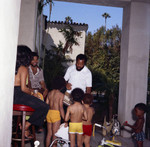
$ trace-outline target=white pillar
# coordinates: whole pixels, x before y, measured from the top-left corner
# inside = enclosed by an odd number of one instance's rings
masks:
[[[35,49],[35,42],[36,22],[37,12],[38,0],[22,0],[21,2],[20,19],[19,33],[18,44],[21,45],[27,45],[33,52]]]
[[[123,28],[122,32],[121,49],[121,54],[120,73],[120,77],[119,98],[119,102],[118,106],[119,106],[118,112],[119,116],[119,120],[122,122],[127,121],[132,124],[134,123],[132,116],[132,111],[135,105],[136,104],[140,102],[146,103],[147,93],[147,88],[148,66],[149,57],[150,39],[150,5],[149,3],[135,2],[131,2],[131,4],[125,7],[123,11]],[[130,135],[126,132],[125,131],[121,134],[125,137],[129,137]]]
[[[21,0],[11,0],[7,1],[1,1],[0,10],[0,94],[0,133],[0,146],[3,147],[10,147],[11,145],[12,116],[13,96],[14,82],[15,70],[16,56],[18,37],[19,25],[20,5]]]

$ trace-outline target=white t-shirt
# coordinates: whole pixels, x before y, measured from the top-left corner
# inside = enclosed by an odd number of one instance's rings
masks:
[[[76,65],[73,65],[68,68],[64,77],[65,80],[72,84],[72,88],[71,90],[67,90],[68,93],[71,93],[72,90],[76,88],[81,88],[84,92],[86,91],[86,87],[92,87],[92,75],[90,70],[85,66],[84,67],[81,71],[77,71],[76,69]]]

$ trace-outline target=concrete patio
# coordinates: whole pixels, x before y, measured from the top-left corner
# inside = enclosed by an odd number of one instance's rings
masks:
[[[133,139],[131,138],[126,138],[119,136],[117,136],[116,139],[117,140],[122,143],[122,147],[135,147],[135,143]],[[95,136],[93,137],[92,135],[91,140],[91,147],[97,147],[100,142],[102,138],[101,132],[98,130],[95,132]],[[44,138],[45,134],[43,131],[42,133],[38,134],[36,134],[36,137],[39,142],[40,140],[40,144],[39,147],[44,147],[44,142],[45,136]],[[144,146],[142,147],[150,147],[150,140],[145,139],[144,144]],[[28,143],[24,146],[27,147],[31,147],[31,145],[32,144]]]

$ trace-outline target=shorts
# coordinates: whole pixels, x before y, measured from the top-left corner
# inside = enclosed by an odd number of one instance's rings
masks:
[[[83,135],[91,136],[92,134],[92,125],[83,125]]]
[[[83,134],[83,126],[82,122],[80,123],[74,123],[70,122],[69,125],[69,133],[71,134],[75,134],[75,133],[79,134]]]
[[[135,133],[134,135],[134,139],[137,141],[144,141],[145,137],[145,135],[143,131],[139,133]]]
[[[60,120],[61,120],[60,113],[58,110],[49,110],[46,117],[48,123],[54,123]]]

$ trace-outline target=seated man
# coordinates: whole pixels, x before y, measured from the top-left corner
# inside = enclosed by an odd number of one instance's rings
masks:
[[[41,93],[42,93],[44,98],[46,98],[46,97],[48,93],[48,91],[45,84],[43,75],[43,71],[42,69],[38,67],[38,59],[39,57],[36,52],[32,52],[31,55],[31,62],[29,68],[29,81],[28,86],[33,89],[37,90]]]

